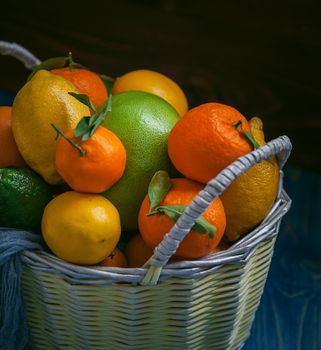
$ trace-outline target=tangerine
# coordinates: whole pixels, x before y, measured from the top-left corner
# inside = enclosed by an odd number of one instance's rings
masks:
[[[168,140],[168,152],[169,156],[177,170],[187,177],[200,182],[206,183],[214,177],[227,166],[239,157],[244,155],[252,150],[250,143],[243,132],[250,132],[250,127],[245,117],[233,107],[218,103],[206,103],[192,109],[182,118],[175,124],[170,133]]]
[[[58,172],[68,185],[76,191],[94,193],[100,193],[108,189],[121,178],[125,169],[126,161],[126,152],[122,143],[114,133],[100,125],[92,136],[87,140],[80,143],[80,147],[77,143],[78,139],[74,137],[74,132],[73,130],[66,134],[67,138],[62,137],[58,140],[56,148],[56,168]],[[75,149],[75,144],[79,147]]]
[[[0,168],[11,166],[25,167],[26,165],[24,160],[19,151],[14,138],[11,125],[11,112],[12,108],[9,106],[0,106]]]
[[[216,227],[216,231],[212,239],[209,234],[196,232],[194,228],[187,234],[181,243],[174,256],[189,259],[199,258],[207,255],[214,251],[220,242],[225,230],[226,224],[226,218],[224,209],[220,199],[216,198],[207,209],[202,216],[208,223]],[[153,249],[162,241],[166,233],[170,231],[175,222],[166,215],[162,215],[158,214],[150,216],[150,202],[148,194],[144,199],[140,209],[138,221],[141,235],[146,244]],[[188,206],[197,194],[203,189],[203,185],[197,182],[183,178],[171,179],[172,186],[160,204],[160,206],[183,205]]]
[[[113,252],[107,257],[102,261],[98,264],[101,266],[110,267],[118,267],[127,268],[128,266],[126,258],[124,254],[119,248],[115,248]]]
[[[89,70],[80,68],[65,67],[51,70],[52,74],[58,75],[68,80],[78,89],[80,93],[85,94],[88,96],[97,109],[108,97],[107,90],[101,78],[95,73]]]
[[[145,242],[140,234],[135,234],[137,235],[133,236],[127,244],[125,250],[125,255],[127,259],[128,265],[129,267],[133,268],[137,268],[142,267],[153,254],[153,249],[150,248]]]

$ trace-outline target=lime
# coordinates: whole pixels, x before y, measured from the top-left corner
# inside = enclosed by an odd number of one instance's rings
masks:
[[[115,133],[119,138],[123,144],[126,150],[127,158],[126,168],[123,177],[111,188],[104,194],[117,208],[120,213],[122,229],[127,230],[136,229],[138,225],[138,214],[140,206],[147,192],[149,183],[156,171],[161,170],[167,171],[170,175],[174,176],[176,172],[167,154],[167,144],[168,136],[172,128],[179,119],[179,115],[171,105],[161,98],[155,95],[140,91],[128,91],[113,96],[112,110],[107,116],[104,122],[104,126]]]
[[[45,206],[52,198],[52,193],[50,187],[45,183],[43,179],[32,171],[26,168],[11,168],[0,168],[0,227],[9,227],[30,230],[36,232],[40,231],[41,220]]]

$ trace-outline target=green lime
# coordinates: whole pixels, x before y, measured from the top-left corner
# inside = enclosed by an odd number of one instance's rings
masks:
[[[126,167],[123,177],[111,188],[103,194],[117,207],[120,214],[122,227],[123,230],[130,230],[138,228],[138,214],[140,206],[148,190],[149,182],[157,170],[165,170],[171,175],[177,174],[167,154],[167,149],[168,135],[175,124],[179,119],[179,115],[171,105],[161,98],[155,95],[140,91],[128,91],[113,96],[112,107],[112,111],[108,113],[104,122],[104,126],[115,133],[120,139],[125,147],[127,156]]]
[[[36,232],[40,232],[41,221],[45,206],[52,198],[52,192],[50,188],[39,175],[26,168],[9,168],[0,168],[0,227],[9,227],[30,230]]]

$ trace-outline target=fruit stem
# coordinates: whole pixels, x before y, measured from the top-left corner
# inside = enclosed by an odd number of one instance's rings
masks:
[[[74,71],[75,69],[75,61],[74,63],[72,54],[71,50],[68,54],[68,63],[69,69],[70,71]]]
[[[260,146],[255,139],[252,134],[245,130],[241,129],[242,134],[244,135],[246,139],[250,142],[254,149],[256,149],[260,147]],[[242,121],[241,119],[236,122],[232,124],[234,129],[238,130],[236,129],[241,125],[242,127]]]
[[[242,120],[241,119],[237,121],[238,122],[233,123],[233,128],[236,129],[241,125],[242,125]]]
[[[163,213],[159,211],[155,210],[153,212],[150,208],[150,211],[145,215],[148,216],[153,216],[158,214],[162,215]]]
[[[70,138],[61,130],[53,123],[51,123],[51,125],[55,130],[57,133],[57,138],[59,135],[61,136],[75,148],[77,149],[81,157],[84,157],[86,154],[85,150],[82,148],[77,144],[73,142],[71,138]]]

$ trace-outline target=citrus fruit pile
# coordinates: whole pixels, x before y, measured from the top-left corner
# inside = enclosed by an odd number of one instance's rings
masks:
[[[247,119],[235,108],[217,102],[207,103],[189,109],[186,96],[177,83],[163,74],[149,70],[138,70],[129,72],[114,80],[94,72],[73,60],[71,53],[67,56],[48,59],[35,68],[17,94],[12,106],[0,107],[0,226],[28,230],[41,234],[52,253],[67,262],[83,265],[98,265],[110,267],[139,267],[143,266],[186,208],[209,181],[236,159],[265,144],[262,121],[258,118]],[[224,249],[257,226],[265,217],[275,201],[279,179],[279,168],[275,157],[258,164],[239,178],[218,198],[213,201],[180,244],[171,261],[198,259]]]

